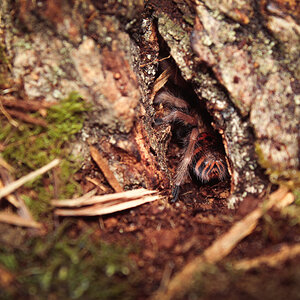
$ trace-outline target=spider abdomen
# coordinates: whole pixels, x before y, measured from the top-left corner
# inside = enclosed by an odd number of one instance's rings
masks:
[[[190,168],[193,173],[200,182],[205,183],[215,180],[223,181],[228,175],[227,167],[226,163],[225,154],[223,150],[219,145],[215,137],[207,132],[203,132],[198,135],[197,142],[194,149],[192,162]]]

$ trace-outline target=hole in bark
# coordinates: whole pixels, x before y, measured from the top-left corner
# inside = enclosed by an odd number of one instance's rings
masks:
[[[186,172],[185,179],[179,184],[180,188],[179,199],[191,203],[195,207],[199,202],[208,201],[212,199],[226,199],[230,193],[230,181],[223,143],[220,134],[212,128],[213,117],[207,112],[205,100],[199,99],[193,90],[192,85],[184,80],[173,58],[169,58],[160,62],[158,75],[168,68],[172,68],[172,74],[162,89],[157,93],[155,101],[156,114],[155,119],[161,121],[156,126],[164,122],[171,124],[172,128],[171,132],[172,136],[167,153],[167,164],[171,174],[173,188],[177,185],[177,179],[180,175],[178,169],[183,158],[186,158],[187,150],[189,146],[191,133],[194,128],[197,128],[199,135],[197,142],[189,156],[190,162],[190,166]],[[160,56],[162,58],[170,56],[168,47],[162,41]],[[176,103],[176,100],[164,100],[165,95],[182,99],[187,105],[187,107],[177,107],[185,105],[182,102]],[[200,163],[204,156],[213,158],[206,165]],[[196,121],[197,125],[190,124],[186,115],[191,117]],[[205,133],[209,133],[202,141],[199,136]],[[222,176],[214,176],[214,173],[223,173],[223,179],[219,180]],[[209,180],[205,180],[205,176],[211,171]],[[199,177],[196,171],[197,167],[201,172]],[[197,148],[201,148],[202,152],[197,154]],[[173,114],[175,116],[172,120],[169,116]],[[224,158],[217,161],[220,157]],[[182,117],[181,113],[185,114]]]

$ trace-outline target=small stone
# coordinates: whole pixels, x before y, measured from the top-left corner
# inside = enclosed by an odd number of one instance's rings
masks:
[[[117,223],[118,225],[118,221],[117,219],[112,217],[113,218],[109,218],[104,221],[104,223],[107,229],[108,227],[108,229],[116,227]]]

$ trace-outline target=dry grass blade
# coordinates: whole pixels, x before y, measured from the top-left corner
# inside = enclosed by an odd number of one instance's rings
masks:
[[[20,204],[16,198],[13,194],[10,194],[6,196],[6,198],[8,201],[9,202],[14,206],[17,208],[21,207],[20,206]],[[0,188],[3,188],[4,186],[1,180],[0,181]]]
[[[108,214],[128,209],[139,206],[143,204],[157,200],[161,197],[157,195],[155,196],[147,196],[140,199],[123,202],[111,205],[107,206],[109,205],[96,204],[88,207],[76,209],[59,209],[55,210],[55,214],[57,215],[64,216],[96,216]]]
[[[280,203],[288,203],[287,198],[294,198],[293,194],[288,192],[287,187],[280,187],[277,191],[270,195],[269,199],[260,207],[254,210],[241,220],[233,225],[230,230],[219,238],[199,256],[186,265],[183,270],[178,273],[170,282],[166,290],[167,291],[159,291],[154,295],[153,299],[165,300],[172,299],[177,295],[184,295],[185,291],[187,291],[192,283],[195,275],[205,263],[216,263],[229,254],[234,247],[244,238],[250,234],[255,228],[260,217],[269,209],[276,205],[280,205]],[[188,283],[182,286],[182,282]]]
[[[100,180],[96,178],[91,178],[87,176],[86,179],[86,180],[90,182],[96,186],[100,188],[100,190],[104,191],[102,192],[107,192],[109,189],[103,184],[102,184]]]
[[[172,71],[172,69],[173,68],[169,67],[157,78],[154,84],[152,92],[150,96],[150,99],[153,100],[158,91],[166,84],[168,80],[171,75]]]
[[[57,200],[53,200],[52,199],[51,204],[57,207],[78,207],[102,203],[118,200],[123,201],[128,201],[143,197],[157,192],[153,191],[141,188],[142,189],[138,189],[124,192],[117,193],[98,196],[91,197],[92,195],[85,194],[85,195],[81,197],[76,199]]]
[[[98,189],[94,189],[90,191],[82,196],[78,198],[73,199],[55,200],[51,200],[51,202],[50,202],[53,206],[60,207],[68,207],[81,206],[81,203],[85,203],[85,201],[86,201],[96,194],[97,190]],[[79,203],[79,205],[76,205],[76,203]]]
[[[0,189],[0,199],[5,196],[6,196],[20,187],[25,184],[25,183],[34,179],[40,175],[44,174],[45,173],[56,166],[60,163],[60,160],[58,159],[53,160],[53,161],[39,169],[32,172],[9,184],[4,187],[5,188]]]
[[[95,147],[91,146],[90,148],[90,152],[93,159],[95,161],[110,185],[115,191],[116,192],[121,192],[124,190],[123,189],[117,180],[112,172],[109,167],[108,162],[100,153]]]
[[[264,255],[250,259],[246,259],[238,261],[233,264],[234,268],[239,269],[247,270],[261,266],[263,264],[272,267],[278,266],[278,265],[283,263],[288,260],[293,258],[298,255],[300,255],[300,244],[297,244],[293,245],[282,245],[279,251],[276,252],[268,255]]]
[[[274,208],[278,210],[284,209],[283,208],[288,206],[293,203],[295,199],[293,195],[293,194],[290,193],[280,201],[274,204]]]
[[[0,100],[0,111],[7,119],[12,126],[17,127],[19,126],[19,123],[13,119],[12,118],[10,115],[3,106],[2,102]]]
[[[14,170],[14,168],[10,165],[1,157],[0,158],[0,166],[1,166],[6,169],[10,172],[13,172]]]
[[[17,214],[24,219],[28,220],[29,221],[34,221],[33,217],[32,216],[23,199],[19,196],[17,191],[14,192],[5,196],[7,200],[17,208]],[[13,177],[10,172],[6,169],[0,166],[0,173],[1,181],[3,185],[2,187],[4,188],[10,184],[15,181]]]
[[[29,220],[21,217],[15,214],[3,212],[0,212],[0,222],[18,226],[28,227],[33,228],[39,229],[43,226],[41,224],[33,220]]]

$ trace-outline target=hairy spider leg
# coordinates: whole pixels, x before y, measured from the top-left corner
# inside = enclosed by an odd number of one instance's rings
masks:
[[[197,120],[193,117],[183,112],[179,111],[175,110],[177,111],[173,111],[168,115],[162,118],[162,121],[168,123],[172,123],[176,121],[179,121],[186,125],[197,126]]]
[[[192,159],[195,146],[199,132],[197,128],[193,128],[189,137],[189,141],[187,149],[177,169],[177,171],[175,177],[175,186],[173,189],[173,193],[172,191],[173,198],[170,202],[176,202],[178,198],[180,186],[184,180],[188,172],[188,169]]]
[[[174,110],[170,114],[166,116],[161,119],[157,119],[155,122],[156,125],[164,123],[172,123],[176,121],[179,121],[186,125],[190,125],[190,126],[194,127],[190,133],[188,147],[183,158],[178,166],[177,171],[175,177],[175,185],[173,189],[172,194],[173,198],[172,198],[171,202],[176,202],[178,198],[180,187],[188,172],[189,165],[192,159],[193,152],[197,139],[199,132],[197,128],[195,128],[198,124],[195,118],[182,111]],[[160,97],[159,102],[166,104],[172,104],[180,106],[182,104],[181,108],[188,108],[188,105],[182,99],[174,97],[167,93],[169,97]]]
[[[156,96],[154,103],[156,104],[161,103],[175,109],[166,116],[155,121],[156,124],[180,122],[185,125],[190,126],[192,130],[189,136],[187,148],[181,161],[177,169],[174,182],[174,187],[172,193],[173,198],[172,198],[171,202],[177,201],[179,194],[180,187],[189,171],[189,167],[193,164],[193,172],[201,182],[207,182],[213,179],[223,180],[227,175],[226,163],[222,155],[218,150],[216,146],[216,140],[212,134],[205,132],[200,133],[198,127],[198,120],[184,111],[188,111],[189,107],[188,103],[182,99],[176,97],[165,91]]]
[[[168,92],[166,91],[159,93],[155,98],[154,103],[157,104],[161,103],[169,106],[183,109],[188,109],[189,107],[188,103],[182,99],[174,96]]]
[[[174,107],[175,109],[168,115],[162,118],[157,118],[155,121],[155,125],[160,125],[164,123],[172,123],[176,121],[182,122],[182,123],[186,125],[197,126],[197,120],[192,116],[182,111],[176,109],[179,109],[188,110],[189,106],[186,101],[183,100],[174,96],[168,92],[164,91],[159,94],[155,97],[154,103],[157,104],[161,103],[170,107]]]

